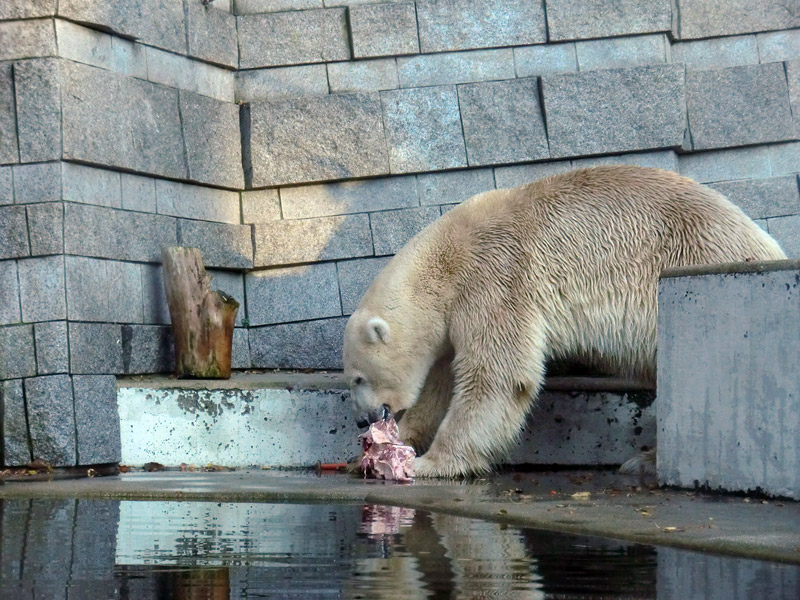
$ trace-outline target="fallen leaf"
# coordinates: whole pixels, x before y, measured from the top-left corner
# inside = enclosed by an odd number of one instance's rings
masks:
[[[591,497],[591,493],[587,491],[583,491],[581,492],[577,492],[571,495],[570,497],[577,500],[589,500]]]

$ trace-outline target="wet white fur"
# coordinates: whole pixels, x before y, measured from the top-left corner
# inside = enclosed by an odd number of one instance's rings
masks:
[[[388,264],[378,276],[347,323],[343,364],[360,411],[388,404],[393,411],[408,409],[400,423],[401,437],[425,455],[416,462],[417,475],[452,477],[487,472],[515,440],[544,379],[546,359],[577,358],[614,374],[655,381],[657,282],[660,271],[671,266],[786,258],[776,242],[719,193],[670,172],[636,167],[611,166],[573,171],[510,190],[491,191],[469,199],[418,234]]]

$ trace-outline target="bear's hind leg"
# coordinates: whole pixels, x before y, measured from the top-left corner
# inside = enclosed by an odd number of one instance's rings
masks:
[[[454,356],[450,354],[440,359],[434,364],[429,373],[415,405],[407,409],[398,423],[400,436],[404,443],[413,447],[418,456],[426,452],[430,445],[447,411],[452,393],[453,387],[452,362]]]
[[[532,403],[544,379],[545,360],[543,327],[528,329],[536,334],[524,340],[498,339],[497,328],[490,326],[480,332],[468,331],[468,335],[455,337],[456,355],[453,362],[454,390],[450,405],[427,453],[415,462],[416,474],[421,477],[458,477],[486,473],[501,458],[518,438]],[[490,318],[485,323],[494,323]]]

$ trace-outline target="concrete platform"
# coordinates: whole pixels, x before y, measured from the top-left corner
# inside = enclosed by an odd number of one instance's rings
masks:
[[[234,373],[230,380],[178,380],[164,375],[118,379],[118,407],[120,419],[122,464],[135,466],[154,461],[168,466],[214,464],[239,467],[256,466],[302,467],[322,463],[344,462],[360,453],[358,430],[342,373],[311,373],[266,372],[262,373]],[[654,393],[633,382],[608,378],[550,377],[518,444],[510,453],[509,464],[560,465],[618,465],[638,452],[641,447],[655,445]]]
[[[642,486],[637,478],[606,470],[504,473],[469,482],[420,480],[410,484],[374,481],[340,473],[319,475],[312,471],[245,471],[197,473],[171,471],[57,481],[9,481],[0,488],[0,499],[62,498],[97,499],[198,501],[198,511],[209,503],[352,503],[385,504],[477,518],[518,526],[607,537],[643,543],[707,551],[730,555],[800,564],[800,503],[739,496],[712,495]],[[132,514],[140,515],[145,506],[131,506]],[[182,511],[191,511],[192,503],[184,502]]]
[[[664,274],[659,284],[658,445],[658,474],[662,483],[690,487],[698,484],[720,489],[740,491],[755,490],[800,500],[800,313],[800,260],[789,260],[764,263],[748,263],[673,269]]]

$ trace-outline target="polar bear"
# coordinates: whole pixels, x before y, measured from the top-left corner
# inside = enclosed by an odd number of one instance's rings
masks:
[[[488,472],[515,441],[542,385],[547,360],[578,360],[612,374],[655,382],[657,286],[660,271],[675,266],[786,258],[778,244],[722,195],[691,180],[665,170],[627,166],[601,166],[553,176],[513,189],[493,190],[471,198],[439,218],[408,242],[376,277],[345,326],[343,365],[357,409],[371,421],[404,411],[399,423],[401,438],[423,456],[416,460],[416,475],[423,477],[457,477]]]

